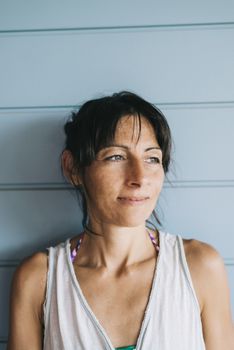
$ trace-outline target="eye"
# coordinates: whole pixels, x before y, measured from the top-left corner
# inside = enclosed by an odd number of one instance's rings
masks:
[[[151,163],[160,164],[161,162],[160,158],[156,157],[151,157],[146,160],[151,160],[149,162]]]
[[[107,161],[119,161],[124,158],[122,157],[124,156],[117,154],[115,155],[110,156],[104,159]]]

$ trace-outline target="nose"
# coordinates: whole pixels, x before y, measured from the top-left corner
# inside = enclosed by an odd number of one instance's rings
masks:
[[[128,165],[126,177],[127,177],[127,185],[133,187],[141,187],[146,180],[147,182],[146,174],[146,170],[144,166],[144,162],[141,160],[133,159],[135,160],[131,160]]]

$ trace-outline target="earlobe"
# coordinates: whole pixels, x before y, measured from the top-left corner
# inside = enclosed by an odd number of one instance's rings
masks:
[[[62,152],[61,159],[61,165],[63,172],[64,176],[69,180],[69,179],[73,165],[73,161],[71,153],[69,150],[65,150]]]
[[[64,175],[69,182],[73,185],[78,185],[82,183],[79,180],[79,178],[76,171],[75,170],[74,166],[74,162],[72,154],[69,150],[65,150],[62,152],[61,159],[61,164],[63,172]]]

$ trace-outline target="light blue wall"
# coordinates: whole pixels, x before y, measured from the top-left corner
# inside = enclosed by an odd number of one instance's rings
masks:
[[[233,161],[234,141],[234,4],[232,0],[207,0],[205,7],[203,1],[168,0],[152,1],[127,0],[123,2],[106,0],[94,1],[75,0],[63,1],[15,1],[0,3],[0,204],[0,350],[5,349],[8,327],[8,300],[11,276],[18,262],[22,257],[50,244],[54,244],[77,233],[81,229],[80,214],[75,195],[64,183],[60,172],[59,157],[64,142],[63,125],[72,107],[89,98],[128,88],[157,104],[167,116],[174,138],[174,172],[169,175],[170,183],[166,182],[160,201],[160,210],[164,229],[184,237],[192,237],[209,243],[218,249],[224,259],[228,272],[234,313],[234,230],[232,221],[234,196],[234,165]]]

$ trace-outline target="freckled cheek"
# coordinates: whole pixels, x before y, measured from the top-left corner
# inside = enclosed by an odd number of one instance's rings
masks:
[[[159,173],[161,174],[155,174],[155,176],[151,179],[152,191],[154,191],[155,194],[159,194],[161,191],[163,186],[164,180],[164,172]]]
[[[93,196],[98,195],[98,199],[104,199],[105,197],[109,198],[113,197],[113,193],[116,193],[116,191],[118,187],[118,183],[121,178],[121,176],[116,177],[114,174],[108,174],[108,176],[105,172],[101,172],[103,173],[96,174],[93,176],[91,175],[87,177],[86,181],[86,185],[92,197]]]

